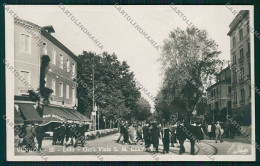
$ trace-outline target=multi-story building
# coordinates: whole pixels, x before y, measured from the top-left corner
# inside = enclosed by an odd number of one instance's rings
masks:
[[[231,74],[232,96],[231,100],[232,102],[232,112],[234,117],[238,119],[242,120],[241,123],[245,122],[245,125],[249,125],[251,122],[251,88],[248,82],[250,80],[251,82],[251,74],[250,47],[249,12],[248,10],[241,10],[239,13],[229,25],[230,29],[227,35],[230,36],[231,54]]]
[[[46,82],[45,86],[53,90],[53,92],[50,97],[50,103],[48,106],[60,107],[62,111],[58,113],[60,118],[69,118],[76,121],[78,117],[82,118],[82,116],[72,110],[78,105],[77,103],[77,96],[76,91],[77,83],[74,78],[76,76],[77,62],[77,57],[65,46],[50,34],[55,32],[52,26],[41,27],[25,20],[15,19],[14,24],[14,68],[20,72],[21,78],[15,77],[14,83],[15,103],[16,111],[20,110],[24,103],[30,104],[30,108],[34,108],[31,105],[33,104],[30,100],[28,92],[31,89],[35,91],[39,88],[40,80],[40,73],[41,59],[44,54],[50,57],[49,67],[46,73],[45,82]],[[68,114],[62,114],[68,110],[72,111],[77,116],[73,116],[68,117]],[[27,83],[21,80],[22,77]],[[21,116],[26,119],[25,115]]]
[[[217,75],[217,79],[216,83],[212,85],[207,89],[208,101],[208,107],[211,117],[210,115],[210,120],[214,121],[221,120],[221,121],[225,120],[225,116],[231,113],[231,73],[230,66],[229,66],[224,69]]]

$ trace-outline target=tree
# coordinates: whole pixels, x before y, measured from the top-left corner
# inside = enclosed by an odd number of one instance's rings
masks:
[[[41,58],[40,74],[40,78],[39,87],[37,90],[38,91],[28,90],[29,96],[30,97],[32,101],[34,101],[38,103],[37,109],[36,109],[40,116],[42,117],[43,113],[43,111],[41,107],[40,108],[41,101],[44,104],[48,104],[50,103],[49,98],[51,94],[52,92],[53,94],[53,90],[47,87],[46,86],[46,80],[45,82],[46,73],[48,72],[49,68],[50,57],[47,55],[43,55]]]
[[[101,55],[96,55],[95,53],[83,51],[83,52],[79,57],[78,71],[78,75],[76,79],[78,83],[78,88],[79,110],[86,115],[90,115],[93,108],[93,78],[94,80],[94,98],[95,102],[100,108],[101,114],[107,117],[111,117],[111,115],[119,115],[125,117],[130,116],[130,112],[136,108],[138,100],[140,93],[134,81],[134,76],[133,72],[130,72],[128,64],[124,60],[122,63],[118,60],[116,55],[114,54],[111,55],[105,52]],[[92,76],[94,71],[94,77]]]
[[[157,97],[156,111],[162,112],[164,115],[177,114],[184,117],[189,117],[197,104],[201,104],[202,98],[205,94],[205,89],[211,84],[213,79],[215,79],[215,75],[221,70],[224,62],[218,59],[218,57],[221,52],[217,50],[217,45],[214,40],[208,38],[207,32],[204,30],[200,30],[196,31],[196,29],[188,27],[185,31],[178,28],[173,30],[164,42],[163,50],[159,60],[161,63],[164,76],[163,84]],[[173,113],[168,114],[169,111]]]
[[[137,120],[142,121],[146,120],[152,115],[151,112],[151,107],[148,101],[142,97],[140,97],[137,105],[137,109],[132,113],[134,113]]]

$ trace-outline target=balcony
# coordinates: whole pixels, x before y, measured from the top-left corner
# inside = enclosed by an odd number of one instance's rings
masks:
[[[242,76],[239,78],[239,83],[241,83],[245,81],[246,79],[246,77]]]
[[[232,82],[232,85],[233,87],[237,85],[237,82]]]
[[[239,59],[239,63],[243,63],[244,59],[244,57],[240,57]]]
[[[240,105],[244,105],[245,103],[245,99],[243,99],[239,101]]]

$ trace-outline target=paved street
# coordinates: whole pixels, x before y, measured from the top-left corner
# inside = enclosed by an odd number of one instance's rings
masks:
[[[55,145],[53,146],[51,140],[43,140],[43,153],[46,155],[94,155],[94,153],[100,155],[150,155],[150,153],[144,151],[144,147],[140,144],[136,145],[124,145],[116,142],[119,135],[118,133],[112,135],[99,138],[93,140],[87,141],[87,147],[80,147],[74,148],[71,146],[67,147]],[[200,144],[196,144],[195,151],[196,155],[206,155],[204,154],[221,155],[230,154],[234,155],[239,154],[239,155],[244,154],[250,154],[250,143],[233,142],[225,141],[222,143],[216,143],[212,140],[203,140]],[[156,155],[178,155],[179,148],[175,147],[170,147],[170,151],[169,154],[162,154],[163,145],[160,139],[159,153]],[[36,155],[36,152],[32,152],[26,153],[22,151],[15,147],[15,155]],[[182,155],[190,155],[190,142],[186,140],[185,145],[186,152]]]

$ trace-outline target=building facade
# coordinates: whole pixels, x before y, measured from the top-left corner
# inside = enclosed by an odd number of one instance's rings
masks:
[[[41,27],[25,20],[15,19],[14,26],[14,50],[14,66],[17,71],[20,71],[21,76],[25,79],[28,84],[24,84],[23,82],[19,81],[19,77],[15,77],[15,83],[14,87],[16,100],[22,97],[26,98],[29,95],[28,92],[29,89],[37,90],[39,86],[40,78],[40,73],[41,57],[44,55],[48,55],[51,60],[49,64],[49,70],[47,71],[45,80],[46,82],[45,86],[53,90],[50,99],[50,105],[56,105],[63,106],[71,108],[78,105],[77,100],[77,91],[76,93],[77,84],[74,80],[77,70],[77,57],[66,47],[54,37],[50,34],[55,31],[51,26],[45,27]]]
[[[209,101],[208,102],[208,108],[210,115],[210,120],[212,120],[214,122],[219,120],[222,121],[225,119],[226,115],[231,114],[231,73],[230,66],[229,66],[224,69],[217,75],[217,79],[216,83],[211,86],[207,89],[207,93]]]
[[[232,110],[233,116],[237,118],[237,119],[241,119],[241,123],[244,125],[251,125],[251,87],[249,82],[251,82],[251,73],[250,46],[249,11],[247,10],[241,10],[237,16],[234,19],[229,26],[230,30],[227,35],[230,36],[230,40],[231,52],[230,51],[231,59],[231,75],[232,97],[231,99],[232,103]]]

